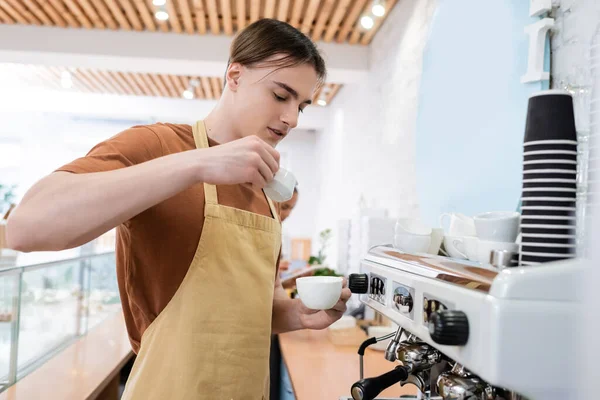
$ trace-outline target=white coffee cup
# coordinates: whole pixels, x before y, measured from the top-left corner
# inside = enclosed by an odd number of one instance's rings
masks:
[[[449,217],[450,221],[447,229],[445,229],[448,235],[453,236],[476,236],[475,224],[472,218],[460,213],[442,213],[439,219],[440,227],[444,228],[444,222],[446,217]]]
[[[431,241],[431,235],[422,235],[407,233],[396,233],[394,237],[394,246],[398,249],[408,253],[427,253],[429,249]]]
[[[280,168],[275,175],[273,180],[263,189],[266,195],[272,200],[278,202],[283,202],[291,199],[293,195],[297,182],[295,176],[289,171],[283,168]]]
[[[502,242],[482,240],[476,237],[463,237],[461,238],[454,238],[452,241],[455,249],[465,258],[482,263],[490,263],[491,252],[495,250],[506,251],[517,253],[519,250],[519,244],[512,242]]]
[[[444,247],[449,256],[453,258],[460,259],[468,259],[465,253],[463,241],[462,242],[463,236],[445,236],[443,240]]]
[[[332,276],[312,276],[310,277],[301,277],[296,280],[296,285],[299,296],[302,302],[307,308],[315,310],[324,310],[331,309],[338,301],[341,295],[343,284],[343,278]]]
[[[480,214],[474,217],[474,219],[476,230],[476,235],[479,239],[483,240],[499,242],[515,242],[519,232],[520,213],[516,212],[500,211],[496,211],[494,212],[488,212]]]
[[[431,235],[432,231],[431,227],[423,223],[417,219],[411,218],[400,218],[396,220],[395,229],[395,234],[409,234],[420,235],[424,236],[427,235]]]

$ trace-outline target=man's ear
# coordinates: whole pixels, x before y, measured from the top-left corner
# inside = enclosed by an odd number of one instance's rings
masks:
[[[242,75],[243,67],[240,63],[231,63],[228,67],[225,77],[226,81],[226,84],[230,90],[235,92],[239,87],[241,75]]]

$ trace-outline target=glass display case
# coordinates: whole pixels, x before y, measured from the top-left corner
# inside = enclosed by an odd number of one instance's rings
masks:
[[[121,310],[116,274],[114,251],[46,263],[0,269],[0,392],[35,369],[112,314]]]

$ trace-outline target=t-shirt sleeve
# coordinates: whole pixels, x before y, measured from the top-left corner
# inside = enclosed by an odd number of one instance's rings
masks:
[[[94,146],[85,157],[79,158],[63,166],[56,170],[74,173],[88,173],[109,171],[131,166],[163,156],[161,141],[159,137],[149,126],[137,126],[126,130]]]

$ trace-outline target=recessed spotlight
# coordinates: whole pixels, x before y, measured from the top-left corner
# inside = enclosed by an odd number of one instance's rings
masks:
[[[386,12],[385,4],[384,0],[375,0],[371,11],[375,16],[380,17],[384,16]]]
[[[362,17],[360,21],[362,27],[368,30],[369,29],[371,29],[374,25],[374,21],[372,17],[367,15],[366,15]]]
[[[183,93],[183,97],[186,99],[190,100],[194,98],[194,93],[190,90],[185,90]]]
[[[168,20],[169,16],[169,14],[165,11],[159,10],[161,11],[157,11],[155,14],[156,19],[161,20],[159,21],[164,21]]]
[[[158,6],[162,6],[166,4],[166,0],[153,0],[153,5]]]
[[[326,106],[327,104],[326,100],[320,99],[318,101],[317,99],[317,104],[320,106]]]

